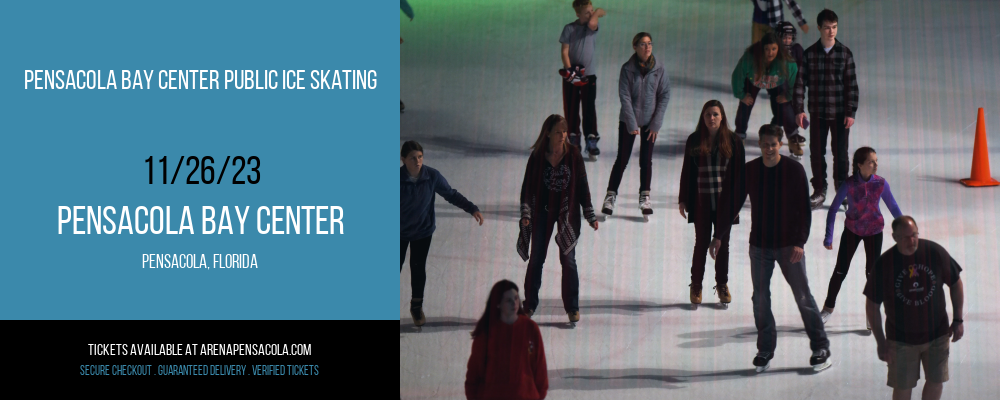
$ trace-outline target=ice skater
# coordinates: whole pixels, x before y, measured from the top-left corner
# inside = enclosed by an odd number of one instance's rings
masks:
[[[779,153],[783,131],[777,125],[763,125],[759,131],[759,145],[763,156],[747,162],[744,182],[737,181],[736,169],[728,169],[722,187],[735,189],[721,192],[716,225],[717,229],[709,252],[714,260],[719,253],[722,242],[728,239],[734,217],[744,204],[748,195],[751,201],[751,230],[749,240],[749,251],[753,292],[752,298],[755,323],[758,332],[757,341],[758,352],[752,363],[758,373],[767,370],[776,348],[777,336],[776,324],[771,309],[770,282],[776,261],[791,288],[809,338],[812,352],[810,363],[816,372],[831,367],[829,344],[818,307],[809,289],[805,265],[804,246],[808,238],[811,220],[805,171],[798,162],[781,157]]]
[[[850,128],[854,125],[858,107],[859,91],[854,60],[851,51],[836,39],[838,28],[838,17],[832,10],[824,9],[816,18],[822,38],[804,51],[804,58],[795,81],[793,101],[797,125],[805,129],[804,101],[807,88],[809,97],[809,114],[812,121],[809,125],[810,156],[813,176],[811,180],[814,192],[810,197],[811,206],[814,210],[824,204],[827,190],[827,169],[826,158],[827,136],[829,132],[834,162],[833,171],[835,190],[846,180],[849,167],[848,152]]]
[[[802,13],[797,3],[793,0],[751,0],[754,6],[752,21],[752,44],[758,42],[767,33],[773,32],[784,20],[782,1],[786,3],[803,31],[807,33],[809,29],[806,20],[802,17]]]
[[[788,133],[796,128],[793,110],[789,98],[790,93],[785,89],[792,86],[787,82],[795,82],[797,67],[784,45],[774,33],[766,33],[760,41],[748,47],[732,72],[732,91],[734,96],[740,100],[736,117],[736,134],[742,139],[746,139],[749,120],[757,95],[761,89],[767,90],[770,100],[771,112]]]
[[[517,252],[528,264],[525,279],[525,313],[531,317],[539,303],[538,295],[542,276],[542,270],[552,232],[556,231],[555,241],[559,249],[559,259],[562,269],[562,297],[564,307],[570,322],[574,324],[580,320],[579,305],[579,277],[575,256],[575,250],[581,230],[581,214],[595,231],[599,228],[591,200],[585,167],[579,148],[570,144],[567,139],[567,122],[561,115],[550,115],[543,124],[539,135],[534,145],[525,172],[520,195],[521,209],[520,232],[517,243]]]
[[[471,400],[544,399],[548,391],[547,369],[542,339],[538,325],[524,313],[516,284],[508,280],[503,280],[496,283],[491,290],[485,310],[471,334],[473,339],[472,351],[468,363],[465,385],[466,398]]]
[[[730,181],[734,183],[744,179],[745,153],[743,143],[730,129],[723,105],[717,100],[710,100],[704,104],[695,132],[690,135],[686,142],[680,182],[679,211],[682,216],[695,225],[696,236],[691,270],[690,301],[695,305],[702,303],[702,284],[705,272],[706,256],[712,237],[712,227],[716,222],[719,193],[724,191],[721,183],[728,170],[732,168],[736,178]],[[728,237],[720,246],[715,262],[715,287],[720,303],[727,307],[732,298],[728,286],[729,244]],[[735,216],[733,223],[739,223],[739,217]]]
[[[884,201],[894,218],[899,218],[902,214],[892,194],[888,183],[883,177],[876,175],[878,163],[877,153],[870,147],[861,147],[853,153],[853,173],[839,189],[832,204],[838,204],[846,198],[848,205],[845,221],[845,227],[842,234],[835,269],[831,278],[827,296],[821,316],[825,325],[833,312],[837,297],[859,243],[863,242],[866,256],[866,277],[869,277],[876,258],[880,255],[883,239],[884,220],[879,207],[880,200]],[[827,216],[824,243],[825,249],[832,250],[833,233],[838,207],[830,207]]]
[[[800,44],[795,42],[797,33],[796,28],[790,23],[786,21],[782,21],[778,26],[777,31],[780,39],[799,68],[803,65],[804,55],[804,50]],[[796,123],[792,131],[786,131],[788,146],[791,157],[797,161],[800,161],[804,153],[802,144],[806,142],[806,138],[799,133],[799,127]],[[786,82],[783,93],[793,93],[793,89],[795,81]],[[771,124],[778,124],[778,116],[774,114]],[[806,118],[803,122],[804,128],[808,128],[808,121]],[[772,98],[772,110],[774,109],[773,102],[776,100]]]
[[[598,31],[598,19],[607,14],[602,8],[594,9],[590,0],[574,0],[573,4],[578,20],[565,25],[559,40],[561,44],[561,57],[563,68],[558,71],[563,78],[562,89],[564,113],[568,121],[570,142],[580,147],[581,103],[583,108],[582,115],[583,131],[586,141],[586,151],[591,159],[596,160],[600,152],[597,146],[600,136],[598,132],[595,102],[596,98],[596,64],[593,60],[595,52],[595,42]]]
[[[649,33],[640,32],[631,40],[635,54],[622,66],[619,81],[619,94],[621,105],[619,120],[618,154],[612,169],[606,196],[603,203],[602,213],[610,216],[614,209],[618,190],[636,138],[640,137],[640,180],[639,207],[646,222],[653,212],[650,199],[650,185],[652,173],[651,159],[654,142],[661,127],[670,95],[670,84],[661,60],[656,59],[652,52],[653,43]]]
[[[944,382],[948,381],[949,336],[954,343],[964,336],[963,310],[964,302],[964,285],[959,275],[962,269],[943,247],[934,242],[920,238],[916,222],[912,217],[902,216],[892,221],[892,236],[896,244],[877,259],[864,291],[866,298],[866,313],[876,341],[878,358],[888,364],[887,385],[893,388],[892,399],[897,400],[910,399],[912,390],[919,380],[922,363],[926,380],[921,397],[926,400],[940,399]],[[954,316],[949,324],[943,287],[947,283]],[[884,305],[886,313],[884,334],[880,306]]]
[[[401,203],[401,243],[400,254],[401,260],[400,273],[404,264],[407,248],[410,247],[411,286],[412,295],[410,311],[414,326],[421,327],[426,321],[422,308],[426,278],[426,262],[433,234],[436,228],[434,205],[436,192],[447,201],[472,215],[481,227],[484,220],[477,206],[448,184],[447,180],[437,170],[423,164],[423,148],[417,141],[407,141],[401,147],[401,159],[404,165],[400,167],[401,179],[400,197]]]

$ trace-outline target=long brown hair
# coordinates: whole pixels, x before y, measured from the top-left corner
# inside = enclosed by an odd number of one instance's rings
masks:
[[[768,32],[756,43],[747,48],[746,51],[751,53],[753,58],[754,82],[762,78],[769,67],[764,52],[764,46],[775,43],[778,47],[778,52],[772,63],[778,62],[780,72],[780,76],[788,77],[787,63],[793,60],[790,54],[782,41],[778,39],[774,32]]]
[[[718,107],[720,111],[721,117],[720,126],[716,136],[716,141],[718,144],[720,153],[726,158],[730,158],[733,154],[732,144],[734,133],[730,130],[724,108],[721,102],[713,99],[706,102],[700,114],[695,133],[699,134],[701,140],[699,146],[693,149],[693,155],[706,155],[711,151],[710,134],[704,119],[705,112],[712,107]]]
[[[500,311],[498,307],[502,300],[505,293],[511,290],[519,291],[518,286],[514,283],[508,280],[501,280],[496,283],[491,290],[484,313],[478,321],[471,335],[474,338],[482,334],[488,333],[491,320],[500,320]],[[518,315],[524,315],[523,306],[516,311]]]
[[[540,134],[531,148],[533,156],[544,153],[548,148],[549,138],[548,136],[556,125],[562,124],[568,128],[568,124],[563,116],[556,114],[551,114],[545,121],[542,126]],[[564,147],[568,150],[569,142],[564,140]]]

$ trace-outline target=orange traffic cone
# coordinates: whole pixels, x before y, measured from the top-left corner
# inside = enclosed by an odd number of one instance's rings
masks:
[[[978,117],[972,164],[971,178],[960,180],[962,184],[972,187],[992,186],[996,186],[1000,184],[997,180],[991,178],[990,173],[989,159],[984,112],[983,108],[979,108],[978,113]]]

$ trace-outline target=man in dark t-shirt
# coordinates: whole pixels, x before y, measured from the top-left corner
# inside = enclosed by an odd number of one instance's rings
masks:
[[[963,285],[959,275],[962,269],[943,247],[934,242],[919,238],[916,222],[910,216],[901,216],[892,223],[892,236],[897,244],[879,257],[867,282],[864,293],[868,300],[866,310],[877,344],[879,359],[888,362],[888,378],[887,385],[894,388],[893,398],[909,398],[920,376],[920,364],[923,363],[926,381],[923,392],[923,399],[939,399],[948,376],[949,335],[952,342],[957,342],[964,334],[962,315],[964,299]],[[943,285],[949,286],[954,318],[949,324]],[[886,309],[885,331],[883,335],[880,304]]]

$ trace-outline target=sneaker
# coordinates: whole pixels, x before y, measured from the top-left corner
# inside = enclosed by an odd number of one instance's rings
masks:
[[[425,324],[426,320],[424,313],[422,311],[422,298],[412,298],[411,301],[411,306],[410,311],[413,322],[416,327],[419,327]]]
[[[825,325],[829,319],[833,311],[834,310],[824,307],[820,314],[823,324]]]
[[[615,206],[616,198],[616,193],[612,191],[608,191],[604,200],[602,209],[602,213],[608,215],[612,215]]]
[[[702,289],[701,285],[697,286],[690,284],[690,300],[692,304],[702,304]]]
[[[642,212],[643,215],[650,215],[654,213],[652,209],[650,200],[649,191],[641,191],[639,198],[639,208]]]
[[[819,189],[814,189],[814,193],[810,196],[810,200],[811,208],[814,210],[822,206],[825,201],[827,188],[825,187]]]
[[[765,352],[758,352],[756,356],[753,360],[753,364],[756,368],[756,372],[758,373],[766,371],[769,367],[769,362],[773,357],[775,353]]]
[[[718,285],[714,287],[718,295],[719,299],[721,303],[731,303],[731,295],[728,288],[728,284],[721,284],[723,285]]]
[[[578,310],[569,312],[568,313],[569,322],[574,323],[576,323],[580,321],[580,314]]]
[[[810,363],[814,370],[818,372],[829,368],[832,364],[829,359],[831,354],[829,349],[825,348],[814,351],[812,356],[810,359]]]

